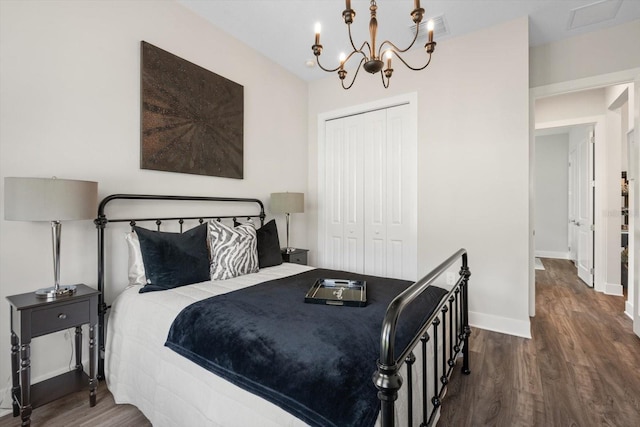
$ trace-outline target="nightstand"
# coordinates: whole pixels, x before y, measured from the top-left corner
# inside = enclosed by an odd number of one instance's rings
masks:
[[[294,263],[303,265],[307,265],[307,254],[310,250],[297,248],[287,254],[286,249],[282,249],[281,254],[282,252],[282,257],[284,262]]]
[[[90,406],[95,406],[97,383],[96,373],[97,351],[95,332],[98,321],[98,291],[80,283],[73,295],[50,300],[38,297],[32,292],[7,297],[10,305],[12,388],[13,412],[14,417],[21,415],[23,426],[29,426],[32,409],[43,405],[69,393],[89,388]],[[75,328],[75,369],[71,371],[32,385],[30,375],[30,342],[34,338],[69,328]],[[83,372],[82,359],[82,324],[89,324],[89,377]],[[37,355],[42,357],[47,355]]]

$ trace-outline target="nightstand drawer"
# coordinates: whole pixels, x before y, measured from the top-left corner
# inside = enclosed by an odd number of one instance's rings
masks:
[[[284,262],[300,264],[303,265],[307,265],[308,259],[307,257],[308,251],[307,249],[302,249],[296,248],[292,252],[288,252],[283,249],[281,253],[282,253],[283,260]]]
[[[300,264],[305,265],[307,264],[307,255],[308,254],[305,253],[301,254],[291,254],[289,262],[292,263]]]
[[[33,310],[32,315],[32,327],[31,336],[35,337],[53,332],[58,331],[80,325],[84,323],[88,323],[90,319],[90,307],[89,300],[77,302],[49,307],[38,310],[38,309]]]

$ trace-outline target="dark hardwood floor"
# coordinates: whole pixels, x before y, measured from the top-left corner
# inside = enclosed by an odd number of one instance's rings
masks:
[[[631,427],[640,426],[640,339],[633,333],[631,320],[623,314],[624,298],[600,294],[587,287],[577,278],[573,264],[566,260],[543,259],[545,270],[536,270],[536,316],[531,319],[532,340],[475,329],[471,338],[471,375],[467,377],[456,371],[453,376],[443,408],[439,426],[602,426]]]
[[[633,334],[631,320],[623,314],[624,298],[604,295],[587,288],[577,277],[572,262],[560,260],[542,259],[546,270],[536,272],[536,317],[531,319],[533,340],[526,339],[473,328],[470,344],[472,375],[463,376],[457,367],[450,383],[438,427],[490,426],[514,427],[519,426],[600,426],[635,427],[640,425],[640,338]],[[87,393],[76,393],[35,410],[32,419],[35,426],[150,426],[149,422],[136,408],[129,405],[115,405],[106,387],[101,382],[97,407],[89,408]],[[19,418],[0,417],[0,427],[19,426]]]

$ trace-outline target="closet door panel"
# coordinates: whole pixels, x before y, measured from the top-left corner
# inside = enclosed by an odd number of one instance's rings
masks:
[[[386,160],[387,172],[387,211],[386,230],[387,252],[387,276],[413,280],[417,280],[417,146],[415,134],[410,130],[416,128],[413,124],[408,104],[387,109]]]
[[[368,113],[362,116],[364,120],[365,148],[363,154],[365,160],[364,175],[365,186],[364,209],[364,273],[386,276],[387,264],[386,241],[387,236],[386,225],[388,216],[387,207],[388,188],[387,183],[387,114],[386,110],[381,110]]]
[[[339,121],[330,121],[325,123],[326,129],[326,134],[324,158],[325,170],[325,195],[324,199],[325,227],[323,263],[329,268],[342,269],[344,256],[343,248],[344,244],[343,192],[342,153],[346,137],[344,124]]]
[[[363,272],[363,169],[364,160],[361,155],[363,139],[362,120],[360,116],[356,116],[326,122],[325,163],[325,179],[327,223],[325,225],[325,253],[323,258],[327,268],[340,269],[356,272]]]
[[[363,274],[364,252],[363,208],[364,198],[364,179],[363,170],[364,160],[362,155],[364,135],[362,115],[344,118],[346,133],[345,143],[342,150],[343,164],[344,188],[343,203],[344,209],[343,214],[345,219],[344,230],[346,242],[345,253],[345,262],[344,269]]]

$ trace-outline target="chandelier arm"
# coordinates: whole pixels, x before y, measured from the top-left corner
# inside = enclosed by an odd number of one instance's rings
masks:
[[[395,53],[397,58],[400,59],[403,64],[408,68],[414,71],[419,71],[425,69],[430,63],[432,58],[432,54],[429,54],[428,60],[426,64],[424,66],[417,68],[410,66],[396,51]]]
[[[350,52],[343,62],[343,66],[350,60],[353,55],[358,53],[362,55],[363,57],[363,59],[361,59],[361,65],[362,63],[362,62],[367,60],[368,59],[365,53],[361,50],[355,50],[351,52]]]
[[[352,36],[351,29],[351,25],[349,24],[347,24],[348,28],[348,34],[351,45],[354,51],[358,51],[358,50],[355,46]],[[361,51],[363,47],[364,48],[366,42],[365,42],[360,49]]]
[[[385,77],[383,72],[381,69],[380,73],[382,81],[382,83],[385,89],[387,89],[389,86],[390,79],[388,76],[385,84]]]
[[[362,67],[363,62],[364,64],[365,58],[362,58],[357,68],[353,78],[351,82],[348,86],[345,86],[344,81],[344,80],[341,81],[343,89],[347,90],[351,88],[355,82],[356,79],[359,72]]]
[[[341,67],[342,66],[339,66],[333,69],[328,69],[322,66],[319,61],[319,56],[316,56],[316,60],[318,65],[323,71],[328,72],[334,72],[338,71]]]
[[[413,47],[418,37],[417,31],[416,34],[413,40],[409,46],[404,49],[401,49],[397,47],[394,43],[388,40],[386,40],[380,45],[378,54],[380,58],[384,50],[383,48],[385,45],[389,45],[394,52],[395,53],[404,53],[406,52]]]

